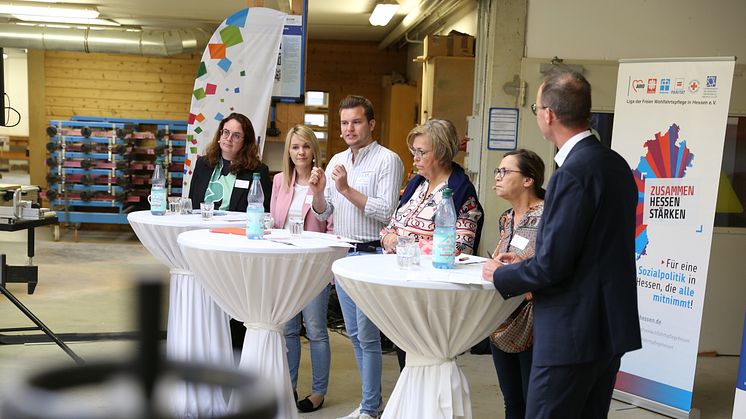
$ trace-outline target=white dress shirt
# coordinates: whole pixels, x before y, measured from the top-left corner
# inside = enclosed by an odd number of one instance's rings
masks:
[[[322,213],[313,212],[319,220],[325,220],[334,212],[334,228],[335,234],[364,242],[378,240],[380,231],[389,221],[398,204],[400,190],[404,171],[402,162],[398,155],[375,141],[359,150],[354,162],[352,151],[348,149],[333,156],[327,166],[325,195],[327,207]],[[338,192],[334,181],[331,177],[332,171],[338,165],[343,165],[347,172],[348,185],[368,197],[364,210],[360,209]]]

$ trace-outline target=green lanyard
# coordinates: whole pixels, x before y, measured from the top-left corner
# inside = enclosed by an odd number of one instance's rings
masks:
[[[236,175],[232,173],[224,176],[221,175],[223,165],[222,158],[213,171],[209,184],[204,197],[204,202],[211,203],[222,201],[218,210],[228,210],[233,189],[236,179]]]

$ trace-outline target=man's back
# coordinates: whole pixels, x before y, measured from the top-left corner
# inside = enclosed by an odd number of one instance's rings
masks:
[[[573,148],[563,165],[551,178],[544,207],[544,219],[548,221],[541,226],[537,243],[537,258],[552,280],[550,285],[535,294],[535,326],[537,330],[534,360],[538,365],[558,365],[587,362],[606,356],[620,354],[640,347],[634,251],[635,213],[637,201],[637,191],[629,166],[618,154],[602,145],[593,137],[587,137]]]

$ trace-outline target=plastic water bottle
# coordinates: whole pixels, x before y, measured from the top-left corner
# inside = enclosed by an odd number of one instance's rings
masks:
[[[153,173],[151,181],[151,191],[148,200],[150,204],[151,213],[154,215],[165,215],[167,208],[167,203],[166,190],[165,186],[166,182],[163,169],[160,164],[156,164]]]
[[[260,173],[253,173],[253,178],[247,200],[247,217],[246,234],[247,238],[257,240],[262,239],[264,232],[264,196],[260,180]]]
[[[450,269],[454,267],[456,252],[456,214],[452,198],[452,190],[446,187],[443,192],[443,199],[438,205],[435,214],[435,228],[433,238],[432,263],[435,268],[442,269]]]

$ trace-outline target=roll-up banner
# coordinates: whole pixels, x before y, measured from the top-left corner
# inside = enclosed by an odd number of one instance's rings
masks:
[[[739,363],[738,376],[736,384],[736,391],[734,401],[734,407],[732,417],[733,419],[744,418],[746,417],[746,317],[745,315],[744,324],[744,329],[742,339],[742,344]]]
[[[278,57],[286,14],[273,9],[253,7],[238,11],[224,20],[213,34],[204,52],[196,73],[187,129],[187,158],[185,165],[183,196],[188,196],[188,185],[195,162],[213,138],[220,121],[232,113],[241,113],[248,117],[252,122],[261,153],[263,149],[270,102],[274,84]]]
[[[719,180],[735,59],[729,58],[703,58],[620,60],[616,96],[612,147],[629,162],[638,186],[636,245],[638,300],[643,349],[624,355],[617,379],[614,397],[673,417],[690,418],[692,396]]]

